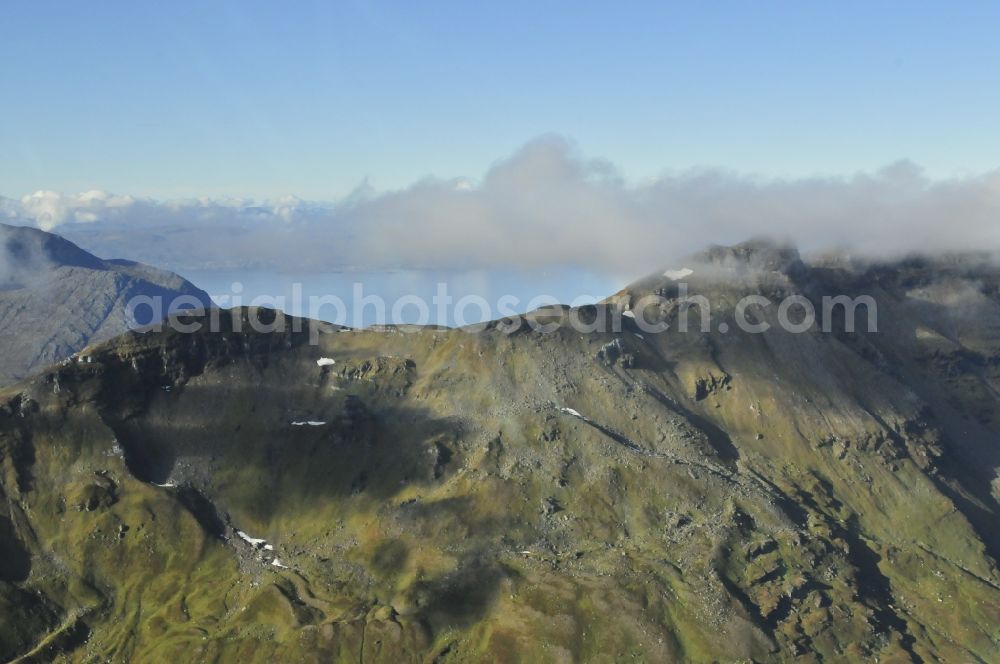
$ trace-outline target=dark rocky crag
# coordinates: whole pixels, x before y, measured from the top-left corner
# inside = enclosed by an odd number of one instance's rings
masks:
[[[108,340],[139,324],[150,323],[153,312],[148,306],[136,309],[137,321],[128,320],[127,304],[134,297],[162,298],[164,316],[177,305],[212,307],[207,294],[175,274],[129,261],[99,259],[61,237],[35,229],[0,224],[0,386],[22,379],[94,343]]]
[[[912,261],[891,265],[807,264],[766,244],[710,255],[685,278],[691,290],[713,302],[710,331],[678,333],[677,281],[658,276],[639,282],[597,307],[547,309],[534,315],[556,328],[544,334],[504,320],[481,331],[400,328],[331,331],[310,344],[311,323],[251,309],[223,315],[218,332],[126,334],[0,395],[0,482],[6,509],[0,522],[0,656],[25,661],[359,662],[784,661],[996,661],[1000,646],[998,387],[1000,383],[1000,275],[987,263]],[[870,294],[878,304],[879,332],[785,332],[776,325],[776,306],[755,309],[756,320],[774,325],[765,334],[740,333],[732,316],[735,303],[745,294],[785,295]],[[671,332],[645,333],[626,315],[620,331],[576,331],[567,321],[623,312],[654,291],[664,296],[646,315],[672,323]],[[255,333],[249,316],[285,329]]]

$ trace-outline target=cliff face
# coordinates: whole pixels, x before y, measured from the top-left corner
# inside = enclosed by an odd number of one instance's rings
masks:
[[[894,265],[809,267],[795,259],[751,261],[760,248],[691,265],[686,284],[713,303],[709,331],[678,332],[678,280],[658,275],[627,288],[605,306],[538,311],[535,319],[553,325],[548,334],[497,323],[480,332],[434,329],[340,330],[308,342],[313,323],[277,318],[284,330],[254,333],[245,317],[274,315],[250,310],[224,315],[219,332],[127,334],[3,394],[0,416],[0,474],[7,511],[0,521],[2,654],[30,654],[37,661],[519,661],[822,661],[992,661],[1000,644],[1000,594],[998,514],[1000,317],[997,273],[987,264],[912,261]],[[754,308],[754,322],[772,324],[760,335],[740,331],[733,310],[745,294],[801,295],[820,304],[823,294],[868,294],[877,302],[879,332],[786,332],[778,323],[776,306]],[[626,315],[620,331],[579,331],[570,324],[629,309],[657,291],[662,298],[643,315],[672,325],[665,333],[644,332]]]
[[[118,260],[101,260],[58,236],[34,229],[0,224],[0,385],[13,383],[71,355],[89,344],[107,340],[136,326],[128,317],[128,303],[135,297],[158,298],[163,302],[162,314],[166,315],[184,298],[185,306],[212,306],[208,295],[177,275],[141,264]],[[136,311],[140,325],[149,321],[153,311],[144,306]]]

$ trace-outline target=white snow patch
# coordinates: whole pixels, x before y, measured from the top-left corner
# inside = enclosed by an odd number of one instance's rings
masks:
[[[622,315],[629,318],[635,318],[635,313],[630,310],[625,310]]]
[[[290,426],[310,426],[315,427],[327,425],[325,421],[293,421]]]
[[[324,357],[318,359],[316,363],[319,367],[330,366],[335,365],[335,360],[331,358]]]
[[[175,488],[177,485],[174,483],[164,483],[162,484],[153,482],[152,484],[155,486],[163,488]]]
[[[678,270],[668,270],[663,273],[664,276],[670,279],[675,281],[690,276],[695,272],[691,269],[687,268],[683,268]]]
[[[643,340],[644,340],[644,336],[640,334],[636,333],[635,332],[635,336],[640,339]]]
[[[571,408],[561,408],[561,412],[568,414],[581,419],[585,419],[579,412]]]
[[[271,551],[275,550],[274,549],[274,546],[270,544],[265,544],[263,548],[266,550]]]
[[[279,568],[285,569],[289,569],[289,567],[282,562],[279,558],[275,558],[271,561],[271,565],[272,565]]]
[[[239,530],[235,532],[240,538],[251,545],[255,547],[266,544],[266,540],[264,539],[253,538],[244,532]]]

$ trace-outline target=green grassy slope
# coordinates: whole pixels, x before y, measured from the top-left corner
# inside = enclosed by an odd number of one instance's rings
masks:
[[[321,335],[319,347],[308,344],[308,330],[262,333],[229,329],[221,333],[128,335],[89,353],[94,361],[67,363],[4,395],[0,420],[0,478],[10,521],[1,521],[0,656],[28,661],[385,662],[840,661],[996,661],[1000,637],[1000,576],[997,572],[997,433],[998,299],[978,276],[973,294],[964,294],[965,278],[914,267],[916,284],[899,276],[813,271],[766,270],[741,286],[700,283],[718,302],[717,321],[731,317],[734,298],[745,292],[806,292],[833,286],[874,290],[887,328],[878,334],[637,334],[626,318],[623,332],[580,333],[565,325],[553,333],[448,330],[344,331]],[[618,295],[619,306],[664,283],[641,283]],[[600,348],[618,338],[625,356],[611,361]],[[678,312],[669,304],[656,314],[674,321]],[[550,319],[565,324],[568,311],[555,309]]]

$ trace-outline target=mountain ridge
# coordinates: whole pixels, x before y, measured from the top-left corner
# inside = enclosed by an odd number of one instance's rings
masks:
[[[0,225],[0,384],[9,383],[25,377],[49,364],[59,361],[90,344],[117,336],[133,326],[150,322],[155,313],[141,308],[132,313],[144,316],[139,320],[129,320],[128,302],[137,297],[160,299],[164,316],[178,306],[213,306],[207,294],[176,274],[127,260],[102,260],[58,236],[35,228]]]
[[[996,566],[999,450],[1000,310],[995,273],[900,265],[894,275],[810,267],[806,273],[763,270],[752,279],[700,280],[697,265],[689,286],[713,303],[708,331],[677,332],[678,298],[671,278],[657,275],[612,302],[573,309],[553,307],[470,330],[414,327],[355,330],[295,319],[270,310],[219,311],[219,329],[127,333],[0,394],[0,478],[12,519],[0,529],[0,544],[20,563],[0,579],[0,601],[12,619],[0,645],[12,655],[46,646],[48,659],[238,661],[611,661],[624,655],[652,661],[991,660],[1000,642],[1000,575]],[[792,295],[870,294],[879,304],[879,330],[787,332],[779,323],[776,303]],[[624,312],[655,290],[663,291],[648,317],[671,322],[670,331],[650,334],[620,315],[621,329],[573,327]],[[769,330],[745,334],[735,323],[735,303],[748,295],[766,295],[774,304],[753,313]],[[208,322],[208,313],[190,313],[181,322]]]

